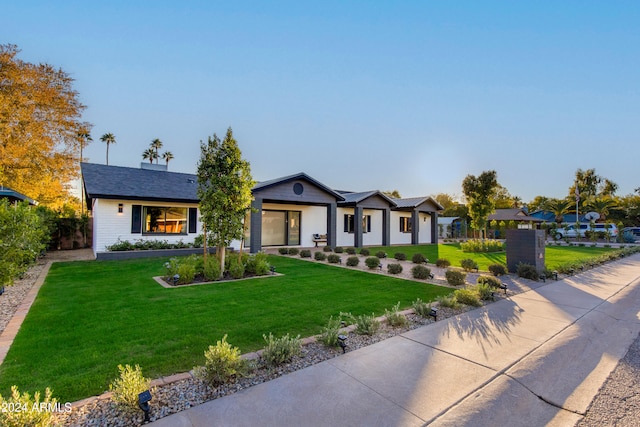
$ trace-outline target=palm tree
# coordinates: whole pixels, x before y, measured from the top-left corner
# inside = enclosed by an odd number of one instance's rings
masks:
[[[107,166],[109,164],[108,160],[109,146],[111,144],[115,144],[116,142],[115,136],[111,133],[107,133],[103,135],[102,135],[100,139],[103,142],[107,144],[106,158],[106,162]]]
[[[611,210],[616,209],[617,205],[616,201],[610,197],[593,197],[588,200],[584,205],[590,210],[598,213],[600,217],[598,218],[601,222],[605,221]]]
[[[142,154],[143,159],[147,159],[151,162],[149,163],[152,164],[154,159],[158,158],[157,157],[157,155],[154,149],[150,147],[151,148],[146,149]]]
[[[80,152],[80,162],[84,161],[83,160],[83,148],[93,141],[88,129],[86,128],[82,128],[78,133],[78,137]]]
[[[564,215],[570,212],[572,206],[572,202],[566,199],[550,199],[546,205],[546,209],[553,213],[555,215],[555,219],[558,224],[563,223]]]
[[[163,144],[160,139],[156,138],[157,139],[152,140],[150,146],[151,148],[155,150],[155,155],[156,163],[157,163],[159,156],[159,149],[162,148]]]
[[[174,155],[169,151],[165,151],[162,156],[162,157],[165,161],[168,168],[168,162],[174,158]]]

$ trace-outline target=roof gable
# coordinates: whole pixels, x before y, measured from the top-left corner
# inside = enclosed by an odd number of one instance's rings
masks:
[[[445,210],[436,200],[430,197],[426,196],[424,197],[420,197],[397,199],[391,199],[396,203],[397,209],[402,210],[407,210],[419,208],[427,208],[432,211]]]
[[[264,199],[269,199],[302,203],[329,202],[344,201],[344,196],[306,174],[301,172],[296,174],[261,182],[255,185],[252,190],[253,194]]]

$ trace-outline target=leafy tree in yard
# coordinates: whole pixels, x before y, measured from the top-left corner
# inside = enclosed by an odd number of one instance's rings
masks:
[[[78,94],[73,88],[73,79],[64,71],[45,63],[36,64],[23,61],[17,58],[20,51],[15,45],[0,44],[0,185],[9,187],[46,205],[59,207],[71,198],[68,183],[76,178],[79,170],[78,159],[78,147],[82,148],[88,140],[85,136],[90,132],[91,124],[81,121],[81,114],[85,107],[78,99]]]
[[[45,243],[47,239],[47,230],[36,211],[31,209],[26,202],[14,205],[10,204],[7,199],[1,199],[0,204],[0,286],[12,283],[13,278],[24,272],[37,257],[45,247]]]
[[[201,143],[201,156],[198,165],[198,196],[200,200],[200,206],[201,217],[206,232],[211,233],[211,238],[215,242],[221,265],[221,276],[224,271],[225,261],[225,248],[235,239],[242,239],[244,232],[244,221],[252,200],[251,190],[255,183],[251,176],[249,161],[242,159],[241,152],[233,136],[231,127],[222,142],[216,134],[208,138],[207,144]]]
[[[492,170],[483,172],[477,177],[468,174],[463,181],[462,188],[468,204],[469,214],[471,218],[471,228],[477,231],[482,231],[486,235],[487,220],[489,215],[495,211],[495,204],[494,200],[496,189],[498,188],[497,175],[496,171]]]

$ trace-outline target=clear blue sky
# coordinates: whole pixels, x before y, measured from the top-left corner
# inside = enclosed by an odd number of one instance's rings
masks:
[[[70,73],[86,109],[84,118],[94,124],[92,145],[84,152],[91,162],[105,163],[105,146],[98,137],[112,131],[118,142],[110,148],[110,164],[137,167],[151,139],[160,138],[175,157],[169,170],[194,173],[199,156],[199,143],[215,132],[222,137],[230,125],[256,180],[270,179],[303,171],[333,188],[361,191],[398,189],[404,197],[449,193],[460,196],[463,177],[495,168],[499,182],[526,202],[538,195],[565,197],[577,169],[595,168],[598,174],[618,183],[620,196],[639,188],[640,144],[640,1],[565,1],[507,2],[477,1],[324,1],[320,2],[204,1],[108,1],[19,1],[3,3],[0,42],[17,44],[25,61],[50,63]]]

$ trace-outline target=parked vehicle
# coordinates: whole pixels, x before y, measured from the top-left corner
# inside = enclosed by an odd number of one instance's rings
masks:
[[[614,238],[618,237],[618,230],[615,224],[596,223],[592,224],[588,223],[580,223],[578,229],[576,229],[576,224],[571,224],[567,227],[559,227],[556,231],[555,238],[559,240],[565,237],[574,238],[578,236],[581,237],[585,237],[587,233],[592,231],[600,235],[604,236],[607,229],[609,232],[609,237]]]
[[[621,230],[623,234],[624,235],[628,233],[632,234],[635,239],[636,242],[640,241],[640,227],[626,227]]]

